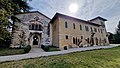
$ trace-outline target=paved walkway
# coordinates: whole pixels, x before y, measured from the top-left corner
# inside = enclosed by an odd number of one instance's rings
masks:
[[[39,48],[32,48],[29,53],[36,53],[45,52],[43,49]]]
[[[111,45],[107,46],[96,46],[83,48],[73,48],[66,50],[59,51],[53,52],[35,52],[37,53],[33,52],[35,53],[31,52],[27,54],[16,55],[4,56],[0,56],[0,62],[10,61],[17,60],[25,59],[38,57],[45,56],[57,55],[62,54],[71,53],[72,52],[83,51],[96,49],[107,48],[112,48],[118,46],[116,45]]]

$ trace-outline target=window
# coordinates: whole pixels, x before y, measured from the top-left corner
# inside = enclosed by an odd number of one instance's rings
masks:
[[[98,29],[94,28],[94,31],[97,32],[97,30]]]
[[[102,29],[101,28],[101,33],[103,33]]]
[[[68,35],[64,36],[67,38],[65,39],[68,39]]]
[[[75,42],[76,40],[76,45],[78,40],[77,39],[77,36]]]
[[[78,45],[80,41],[80,40],[79,38],[78,41]]]
[[[29,29],[32,30],[40,30],[41,31],[42,30],[41,25],[37,24],[31,24],[30,26],[29,24]]]
[[[75,38],[73,36],[73,44],[75,44]]]
[[[85,30],[88,31],[89,31],[89,30],[88,26],[85,26]]]
[[[75,24],[73,22],[73,29],[75,29]]]
[[[65,28],[68,28],[67,22],[65,22]]]
[[[80,24],[80,30],[82,30],[82,26]]]
[[[98,29],[99,34],[100,32],[99,27]]]
[[[83,36],[81,36],[81,39],[83,39]]]
[[[92,26],[91,28],[91,32],[93,32]]]
[[[35,28],[36,31],[38,29],[38,25],[36,23]]]
[[[105,27],[105,26],[104,22],[101,22],[101,25],[104,29]]]
[[[39,30],[42,31],[42,28],[40,24],[39,26]]]
[[[32,30],[34,30],[34,24],[32,24]]]

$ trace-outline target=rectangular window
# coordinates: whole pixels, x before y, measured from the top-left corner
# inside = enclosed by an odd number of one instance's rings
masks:
[[[99,27],[98,29],[99,34],[100,32]]]
[[[97,30],[98,29],[94,28],[94,31],[97,32]]]
[[[81,39],[83,39],[83,36],[81,36]]]
[[[67,22],[65,22],[65,28],[68,28]]]
[[[68,39],[68,35],[64,36],[67,38],[65,39]]]
[[[91,32],[93,32],[92,26],[91,28]]]
[[[73,22],[73,29],[75,29],[75,24]]]
[[[82,30],[82,26],[80,24],[80,30]]]
[[[85,30],[88,31],[89,31],[89,30],[88,26],[85,26]]]
[[[89,27],[87,25],[87,31],[89,31]]]
[[[103,33],[102,29],[101,28],[101,33]]]

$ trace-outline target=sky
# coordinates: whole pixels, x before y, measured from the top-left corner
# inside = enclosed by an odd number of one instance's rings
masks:
[[[110,32],[115,33],[115,29],[117,28],[118,23],[120,20],[120,0],[33,0],[29,2],[28,2],[31,7],[33,8],[32,11],[38,11],[42,13],[52,19],[56,12],[57,12],[67,15],[78,18],[84,20],[89,20],[98,16],[100,16],[108,20],[105,24],[106,24],[106,28],[108,32]],[[71,13],[69,10],[69,6],[74,3],[78,4],[78,8],[79,7],[77,12],[75,13]]]

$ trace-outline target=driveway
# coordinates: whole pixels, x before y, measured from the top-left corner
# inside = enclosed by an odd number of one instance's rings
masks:
[[[51,52],[43,52],[45,51],[41,52],[41,49],[37,48],[30,51],[30,53],[18,55],[2,56],[0,56],[0,62],[10,61],[17,60],[26,59],[30,58],[34,58],[38,57],[45,56],[57,55],[71,53],[71,52],[84,51],[91,50],[105,48],[112,48],[118,46],[116,45],[111,45],[107,46],[95,46],[91,47],[79,48],[73,48],[66,50],[59,51]]]

